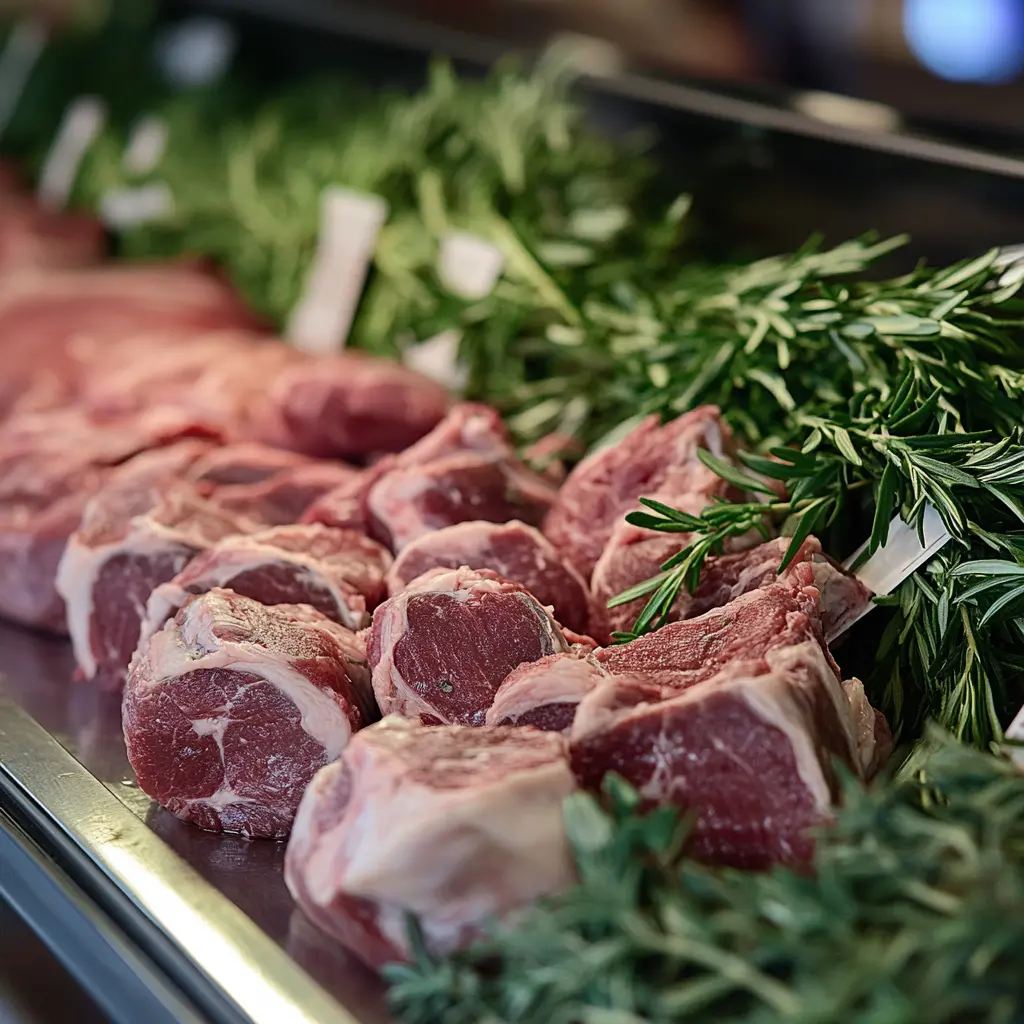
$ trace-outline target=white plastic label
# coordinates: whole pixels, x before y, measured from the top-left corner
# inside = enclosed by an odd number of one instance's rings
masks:
[[[174,206],[172,193],[166,183],[157,182],[140,187],[112,190],[102,198],[99,211],[101,218],[106,225],[114,229],[125,229],[168,217],[173,212]]]
[[[320,235],[317,253],[307,281],[306,292],[292,313],[287,331],[288,340],[297,348],[314,353],[327,353],[344,347],[356,311],[379,234],[388,213],[387,203],[381,197],[359,193],[341,188],[329,188],[323,193]]]
[[[498,247],[480,237],[461,232],[451,232],[441,240],[437,271],[442,284],[454,294],[468,301],[481,300],[492,291],[504,269],[504,256]],[[468,378],[468,371],[458,358],[462,334],[457,328],[451,328],[406,349],[403,355],[405,365],[457,392],[464,389]]]
[[[854,572],[859,581],[876,596],[888,595],[915,571],[935,555],[952,538],[938,513],[932,506],[926,506],[923,516],[923,544],[918,529],[906,523],[898,516],[890,523],[887,541]],[[840,631],[825,638],[831,641],[871,611],[875,606],[872,602],[856,617],[843,622]],[[850,569],[867,548],[869,542],[864,542],[844,564],[844,568]]]
[[[105,123],[106,111],[102,102],[96,97],[81,97],[69,105],[45,161],[38,185],[38,197],[43,204],[53,209],[63,208],[67,203],[75,183],[82,160]]]
[[[168,137],[168,127],[163,119],[154,115],[148,115],[143,117],[134,125],[127,143],[123,159],[124,169],[133,175],[145,175],[154,170],[160,162],[166,148]]]
[[[438,274],[443,286],[456,295],[467,300],[478,300],[489,294],[493,289],[503,269],[504,257],[500,249],[491,243],[477,236],[460,232],[451,232],[441,240],[438,264]]]
[[[457,329],[450,329],[436,335],[425,341],[409,347],[403,354],[403,361],[406,366],[443,385],[454,391],[462,391],[466,386],[468,375],[466,367],[459,361],[458,356],[462,333]]]
[[[0,58],[0,138],[3,135],[12,118],[33,70],[46,45],[47,35],[45,28],[40,22],[29,18],[18,22],[12,29]]]
[[[1024,741],[1024,707],[1022,707],[1005,731],[1005,738],[1017,741]],[[1018,766],[1024,767],[1024,747],[1016,747],[1011,746],[1007,749],[1011,758]]]

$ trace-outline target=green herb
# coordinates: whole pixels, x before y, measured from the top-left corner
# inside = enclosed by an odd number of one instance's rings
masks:
[[[610,810],[602,810],[591,796],[576,794],[566,802],[566,824],[579,869],[580,885],[527,911],[515,926],[499,926],[471,949],[439,960],[421,951],[413,964],[387,967],[392,1010],[404,1024],[633,1024],[687,1021],[742,1022],[797,1021],[819,1024],[1014,1021],[1024,1013],[1024,781],[1006,761],[969,750],[936,731],[896,777],[868,791],[850,780],[838,821],[818,842],[813,875],[780,869],[763,874],[711,870],[679,857],[686,830],[672,808],[642,816],[636,809],[636,795],[613,776],[606,781]]]
[[[773,494],[765,479],[784,484],[788,499],[713,504],[700,516],[685,516],[660,504],[626,517],[640,527],[690,535],[657,579],[616,598],[616,604],[651,595],[632,632],[618,637],[622,641],[663,624],[682,590],[695,588],[703,561],[730,537],[778,528],[791,539],[784,566],[810,532],[820,534],[827,550],[841,557],[869,537],[868,556],[884,543],[893,516],[918,525],[928,505],[938,510],[955,543],[903,585],[889,603],[896,609],[882,640],[872,689],[899,730],[915,731],[928,716],[980,746],[1001,736],[1001,726],[1021,703],[1024,689],[1015,681],[1020,669],[1024,591],[1007,582],[1024,554],[1024,456],[1017,413],[1024,393],[1024,304],[1015,296],[1023,280],[1015,267],[999,266],[996,252],[941,270],[920,269],[896,281],[846,283],[819,275],[843,267],[839,248],[826,260],[816,253],[761,263],[739,275],[739,281],[758,279],[767,291],[756,303],[742,286],[713,300],[713,323],[694,319],[680,348],[710,351],[714,337],[719,347],[714,379],[682,369],[687,405],[710,400],[739,411],[737,431],[760,450],[740,454],[741,471],[706,457],[709,466],[742,490]],[[648,407],[665,412],[680,411],[668,390]],[[719,335],[718,316],[727,316],[735,342]]]

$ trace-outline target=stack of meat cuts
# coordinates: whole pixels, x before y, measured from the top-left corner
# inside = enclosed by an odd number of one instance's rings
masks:
[[[483,405],[451,403],[443,388],[397,365],[354,353],[312,358],[265,336],[225,283],[201,265],[89,266],[99,253],[95,226],[43,214],[1,177],[0,259],[0,616],[71,637],[81,677],[107,689],[124,686],[123,723],[128,754],[143,790],[172,813],[205,829],[290,839],[286,883],[311,920],[374,966],[409,954],[406,915],[418,915],[429,948],[444,953],[477,938],[487,921],[573,883],[574,869],[561,815],[562,800],[579,786],[599,793],[610,770],[630,781],[645,805],[672,804],[694,816],[689,853],[710,862],[753,869],[811,861],[813,829],[829,821],[839,794],[837,765],[867,781],[892,747],[887,727],[856,679],[843,679],[828,644],[861,613],[871,595],[807,537],[782,571],[789,540],[744,543],[708,558],[695,592],[681,594],[662,629],[617,646],[611,634],[630,629],[643,602],[609,611],[608,599],[653,575],[689,538],[635,528],[624,519],[646,496],[695,514],[730,490],[700,456],[730,457],[731,440],[716,408],[700,407],[667,424],[648,418],[618,443],[587,456],[566,477],[550,455],[571,449],[571,439],[553,438],[531,452],[540,472],[521,461],[497,412]]]

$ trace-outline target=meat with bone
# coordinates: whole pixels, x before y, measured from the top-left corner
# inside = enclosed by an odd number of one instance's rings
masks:
[[[176,816],[208,830],[234,832],[255,837],[287,836],[302,793],[318,770],[340,757],[354,732],[372,720],[374,712],[363,645],[356,635],[306,605],[268,607],[227,590],[215,589],[192,599],[137,652],[124,694],[123,725],[128,756],[143,791]]]
[[[544,524],[544,533],[588,581],[616,526],[628,512],[638,509],[638,498],[662,495],[673,498],[688,495],[717,493],[723,482],[697,459],[697,451],[702,448],[721,456],[729,438],[716,407],[702,406],[660,427],[656,417],[649,417],[619,443],[593,453],[578,464],[564,484]]]
[[[361,534],[317,525],[288,525],[258,532],[228,536],[194,558],[175,578],[155,588],[149,597],[141,637],[142,643],[164,624],[191,596],[217,588],[227,589],[265,605],[306,604],[354,631],[369,625],[369,614],[386,595],[385,578],[392,557],[382,546]]]
[[[310,464],[284,469],[265,480],[254,483],[225,484],[214,489],[211,499],[222,508],[241,514],[269,526],[297,524],[307,507],[324,494],[358,477],[360,471],[346,464],[338,462],[316,461]]]
[[[172,579],[199,553],[228,535],[253,530],[253,523],[221,509],[202,497],[194,485],[153,472],[146,455],[115,472],[86,505],[81,524],[69,539],[58,568],[56,587],[66,603],[68,627],[77,663],[83,676],[113,690],[121,685],[138,642],[149,596],[157,586]]]
[[[638,672],[647,674],[660,683],[678,688],[691,686],[711,677],[729,662],[738,659],[749,661],[762,660],[768,651],[809,641],[819,643],[831,664],[823,639],[818,590],[813,586],[814,573],[808,562],[793,567],[789,578],[743,595],[722,608],[712,610],[701,616],[672,623],[626,644],[603,649],[598,655],[607,669],[615,673]]]
[[[369,467],[357,478],[345,482],[312,503],[301,521],[369,531],[370,520],[367,504],[369,494],[375,484],[391,470],[414,467],[452,455],[467,452],[490,458],[511,458],[514,454],[507,430],[495,410],[475,403],[458,403],[435,428],[418,442],[397,455],[385,456]]]
[[[573,630],[586,633],[589,622],[589,600],[586,586],[574,569],[566,563],[538,530],[517,521],[501,524],[475,521],[461,523],[426,534],[406,546],[396,560],[388,578],[389,589],[392,594],[400,593],[410,581],[430,569],[440,567],[455,569],[462,566],[491,569],[500,575],[523,585],[543,605],[552,607],[556,620]]]
[[[576,878],[562,817],[562,802],[575,788],[561,735],[530,729],[444,727],[424,728],[393,716],[355,735],[338,762],[323,769],[308,788],[299,809],[285,858],[285,880],[305,915],[373,967],[409,958],[407,915],[418,917],[428,949],[439,956],[471,943],[489,922],[571,885]]]
[[[497,689],[515,667],[569,649],[554,617],[523,587],[487,570],[432,570],[410,583],[406,591],[386,601],[375,610],[368,647],[375,695],[383,714],[397,714],[429,724],[460,724],[482,726]]]
[[[195,483],[206,483],[216,486],[250,485],[265,482],[283,471],[322,464],[308,457],[255,442],[241,442],[217,447],[195,462],[188,471],[186,478]]]
[[[0,616],[16,623],[60,633],[66,632],[65,604],[55,588],[57,568],[69,536],[78,526],[88,500],[104,485],[112,467],[149,448],[157,448],[189,435],[195,427],[188,419],[169,415],[163,410],[112,423],[95,423],[74,409],[60,412],[13,418],[0,425]]]
[[[870,781],[885,764],[893,750],[892,734],[883,712],[871,707],[860,679],[843,680],[842,686],[849,703],[855,734],[857,750],[860,766],[864,778]]]
[[[157,265],[113,265],[77,270],[37,270],[4,276],[0,281],[0,350],[6,363],[0,382],[0,418],[16,404],[21,411],[40,411],[65,404],[76,393],[78,368],[102,357],[106,345],[159,329],[183,336],[191,332],[258,326],[233,290],[200,265],[185,263]]]
[[[695,617],[725,605],[740,596],[779,579],[779,569],[790,543],[790,538],[777,538],[740,552],[707,558],[694,595],[681,594],[672,611],[672,620]],[[609,599],[636,582],[655,575],[663,562],[687,543],[687,535],[673,534],[614,549],[610,545],[595,569],[592,582],[595,605],[595,635],[600,642],[607,642],[612,629],[628,630],[645,603],[644,598],[614,609],[602,609]],[[849,622],[856,618],[871,599],[871,594],[856,578],[843,570],[824,555],[817,538],[809,537],[801,545],[782,578],[786,580],[799,564],[808,562],[812,566],[814,586],[819,589],[822,625],[826,640],[837,636]],[[607,560],[609,551],[614,551],[614,558]]]
[[[399,452],[423,438],[442,420],[449,407],[448,391],[429,379],[397,363],[356,352],[347,352],[339,355],[303,358],[270,383],[266,398],[271,415],[265,418],[257,436],[260,440],[317,457],[356,458],[383,452]]]
[[[596,789],[608,771],[615,771],[631,783],[648,804],[672,804],[697,813],[689,851],[701,860],[748,869],[762,869],[776,863],[797,866],[809,863],[813,852],[811,829],[829,820],[839,790],[832,763],[837,760],[858,775],[860,771],[849,704],[819,644],[813,641],[769,651],[761,662],[734,661],[713,677],[665,700],[662,688],[629,679],[610,679],[593,690],[579,706],[570,739],[572,767],[582,785]]]
[[[500,685],[484,718],[487,726],[533,726],[542,730],[568,733],[580,702],[599,682],[608,676],[608,672],[588,648],[575,647],[569,651],[549,656],[520,666],[512,671]]]
[[[459,523],[478,520],[501,523],[519,519],[530,525],[539,525],[557,493],[549,483],[515,459],[494,459],[471,454],[457,454],[422,465],[388,471],[371,489],[368,496],[368,510],[372,534],[398,552],[415,540],[436,530]]]
[[[631,632],[650,595],[610,608],[610,601],[627,590],[658,575],[665,563],[688,543],[691,535],[678,533],[668,534],[639,529],[622,519],[615,528],[593,570],[590,586],[593,607],[591,625],[593,634],[599,643],[610,643],[615,632]],[[666,503],[682,511],[700,515],[707,503],[707,495],[701,494],[672,499]],[[668,622],[686,617],[688,602],[684,593],[669,612]]]

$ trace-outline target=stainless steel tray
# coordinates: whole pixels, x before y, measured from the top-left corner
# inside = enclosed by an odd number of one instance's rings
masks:
[[[281,877],[285,844],[204,833],[164,812],[139,791],[124,752],[118,697],[72,681],[73,660],[67,643],[0,624],[0,890],[115,1021],[226,1021],[271,1024],[326,1022],[384,1022],[388,1019],[379,980],[309,924],[293,904]]]

